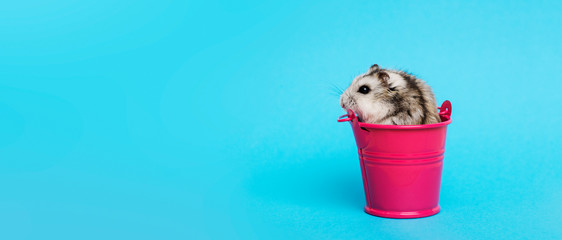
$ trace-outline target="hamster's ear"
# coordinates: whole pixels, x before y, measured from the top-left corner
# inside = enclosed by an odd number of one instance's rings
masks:
[[[377,64],[373,64],[370,68],[368,72],[371,73],[375,72],[379,70],[379,66]]]
[[[388,73],[381,71],[378,73],[378,77],[381,82],[385,87],[389,87],[389,85],[388,81],[390,77]]]

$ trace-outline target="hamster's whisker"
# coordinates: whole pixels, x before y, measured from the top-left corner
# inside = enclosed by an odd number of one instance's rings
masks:
[[[332,91],[339,95],[343,94],[344,91],[339,87],[335,84],[332,83],[331,85],[332,89]]]

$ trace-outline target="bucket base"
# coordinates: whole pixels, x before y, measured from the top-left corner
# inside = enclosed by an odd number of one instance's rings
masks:
[[[371,208],[367,206],[365,206],[365,212],[372,215],[380,217],[391,218],[407,219],[408,218],[419,218],[431,216],[436,214],[440,212],[440,207],[439,205],[434,208],[426,210],[418,211],[402,212],[404,211],[391,211],[379,210]]]

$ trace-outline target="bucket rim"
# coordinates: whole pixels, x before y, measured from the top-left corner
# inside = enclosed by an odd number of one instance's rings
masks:
[[[420,129],[424,129],[437,128],[446,126],[452,122],[451,115],[451,111],[452,107],[450,101],[445,100],[439,109],[440,109],[439,115],[441,119],[445,119],[446,120],[438,123],[417,125],[387,125],[359,122],[357,117],[354,112],[350,109],[347,110],[347,114],[339,117],[338,122],[350,121],[352,125],[360,126],[360,128],[375,129],[386,129],[403,130]],[[346,117],[345,120],[341,118]]]
[[[375,129],[394,129],[398,130],[403,129],[425,129],[441,127],[446,126],[452,122],[452,118],[444,116],[448,119],[439,123],[430,124],[414,125],[390,125],[374,124],[359,122],[356,117],[351,121],[356,122],[357,122],[358,126],[362,128]]]

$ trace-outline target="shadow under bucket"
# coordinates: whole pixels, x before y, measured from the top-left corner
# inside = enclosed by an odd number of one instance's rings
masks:
[[[439,202],[439,196],[447,126],[451,121],[451,103],[447,100],[441,105],[439,114],[441,119],[441,123],[421,125],[382,125],[359,122],[354,112],[350,110],[338,119],[339,122],[349,121],[352,127],[358,149],[366,200],[365,212],[372,215],[390,218],[416,218],[425,217],[437,214],[440,210]]]

